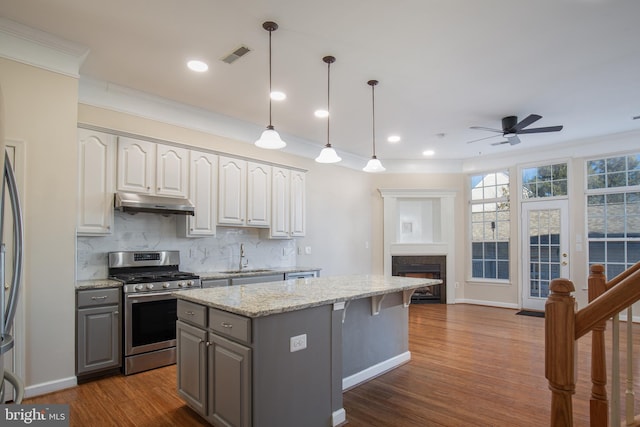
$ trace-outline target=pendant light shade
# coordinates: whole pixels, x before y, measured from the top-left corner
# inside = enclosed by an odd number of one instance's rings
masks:
[[[367,172],[372,173],[382,172],[386,170],[383,166],[379,159],[377,159],[375,151],[375,100],[374,89],[378,82],[377,80],[370,80],[366,83],[371,86],[372,92],[372,132],[373,150],[373,154],[371,158],[363,169],[363,171]]]
[[[255,146],[266,149],[279,149],[283,148],[287,145],[280,137],[277,131],[275,131],[272,122],[272,106],[271,95],[269,98],[269,124],[261,136],[255,143]],[[268,21],[263,23],[263,28],[269,32],[269,95],[272,91],[272,64],[271,41],[272,32],[278,29],[278,25],[274,22]]]
[[[341,161],[342,159],[338,156],[336,151],[332,147],[329,141],[330,129],[330,83],[330,65],[335,61],[335,57],[331,56],[326,56],[322,59],[327,65],[327,112],[329,113],[327,116],[327,143],[321,151],[319,155],[315,160],[316,162],[321,163],[336,163]]]

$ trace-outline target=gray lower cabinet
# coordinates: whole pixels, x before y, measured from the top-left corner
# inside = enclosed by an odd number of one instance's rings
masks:
[[[248,427],[252,426],[251,375],[251,348],[233,340],[237,340],[249,344],[250,338],[250,319],[213,309],[207,309],[203,306],[178,299],[177,344],[177,371],[178,393],[190,406],[215,426],[234,427]]]
[[[251,349],[213,333],[209,333],[209,373],[208,377],[209,385],[209,419],[215,425],[241,427],[248,427],[252,425],[251,420]]]
[[[121,342],[121,288],[106,288],[104,289],[81,290],[76,293],[76,376],[85,376],[120,367],[122,359]]]
[[[257,283],[264,283],[269,282],[280,281],[284,280],[284,273],[279,273],[277,274],[273,274],[254,276],[231,278],[231,285],[243,285]]]
[[[207,370],[207,331],[188,324],[179,319],[176,324],[177,329],[176,333],[177,345],[177,373],[178,391],[181,397],[196,411],[204,417],[207,417],[207,402],[206,398],[207,388],[206,374]]]

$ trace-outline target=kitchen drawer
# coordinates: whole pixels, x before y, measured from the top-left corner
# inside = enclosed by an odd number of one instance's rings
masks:
[[[250,345],[251,339],[251,321],[249,318],[211,308],[209,310],[209,328],[220,335],[226,336]]]
[[[119,288],[108,288],[88,290],[77,291],[77,307],[82,308],[114,304],[119,304],[122,290]]]
[[[198,304],[178,299],[177,304],[177,315],[179,319],[200,327],[206,328],[206,313],[207,309],[205,306]]]

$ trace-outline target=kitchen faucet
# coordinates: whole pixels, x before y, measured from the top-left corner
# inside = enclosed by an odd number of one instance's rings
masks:
[[[248,266],[248,259],[246,259],[243,263],[243,260],[245,257],[244,243],[241,243],[240,246],[240,251],[239,266],[239,270],[243,270],[244,268]]]

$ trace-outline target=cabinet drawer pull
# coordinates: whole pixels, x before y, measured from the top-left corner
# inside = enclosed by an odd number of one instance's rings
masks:
[[[107,298],[107,296],[94,296],[90,298],[95,301],[96,300],[103,300]]]
[[[221,322],[221,326],[225,328],[229,328],[229,329],[233,327],[233,324],[225,322]]]
[[[192,311],[185,311],[185,314],[190,316],[194,316],[196,313]]]

